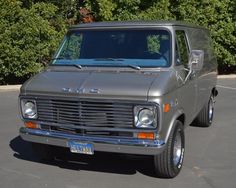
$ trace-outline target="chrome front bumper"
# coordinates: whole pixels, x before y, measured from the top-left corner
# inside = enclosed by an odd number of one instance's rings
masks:
[[[84,136],[75,134],[71,134],[58,132],[54,132],[36,129],[32,129],[21,127],[20,130],[20,135],[23,140],[33,142],[51,145],[59,146],[64,147],[68,147],[68,141],[71,140],[83,142],[92,143],[95,151],[113,152],[120,153],[134,154],[149,155],[156,155],[160,153],[164,150],[165,146],[164,141],[160,140],[152,140],[129,138],[113,138],[94,136]]]

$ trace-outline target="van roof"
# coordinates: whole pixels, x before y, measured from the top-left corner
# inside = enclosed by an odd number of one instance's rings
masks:
[[[146,27],[159,26],[175,26],[188,27],[195,28],[206,29],[206,28],[193,24],[180,21],[110,21],[106,22],[97,22],[82,24],[71,26],[71,29],[95,28],[111,28],[109,27],[115,28],[119,28],[126,27],[130,28],[135,27],[143,27],[148,26]]]

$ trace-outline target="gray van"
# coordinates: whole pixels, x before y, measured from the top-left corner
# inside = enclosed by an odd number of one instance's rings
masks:
[[[24,126],[20,127],[20,134],[23,139],[32,143],[33,149],[37,155],[45,159],[53,159],[56,149],[61,147],[69,148],[71,152],[92,155],[96,151],[121,153],[139,155],[153,155],[154,168],[158,177],[173,178],[180,172],[183,163],[185,147],[184,129],[190,124],[201,127],[207,127],[212,124],[215,98],[217,94],[216,86],[217,74],[217,65],[208,31],[201,27],[180,22],[100,22],[88,24],[83,24],[71,27],[63,40],[50,65],[44,70],[24,83],[20,90],[19,101]]]

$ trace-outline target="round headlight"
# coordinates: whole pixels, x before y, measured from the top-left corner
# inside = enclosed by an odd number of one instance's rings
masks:
[[[36,114],[36,108],[35,103],[34,103],[30,101],[28,102],[26,102],[24,106],[24,115],[27,117],[31,118],[35,116]]]
[[[138,119],[141,124],[146,125],[152,124],[155,118],[155,115],[153,111],[149,109],[145,108],[141,110],[138,115]]]

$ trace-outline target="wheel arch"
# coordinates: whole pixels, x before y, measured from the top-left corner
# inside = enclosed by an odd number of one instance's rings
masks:
[[[182,123],[185,127],[185,114],[183,113],[175,120],[180,120],[178,121],[182,122]]]
[[[172,130],[173,130],[174,125],[176,120],[180,121],[183,125],[185,129],[186,124],[185,126],[185,121],[186,119],[185,114],[183,110],[184,109],[179,109],[174,115],[170,123],[170,125],[167,132],[165,140],[165,142],[166,144],[168,140]]]
[[[212,97],[216,97],[218,94],[218,89],[217,91],[216,87],[214,87],[211,92],[211,94],[214,96]]]

